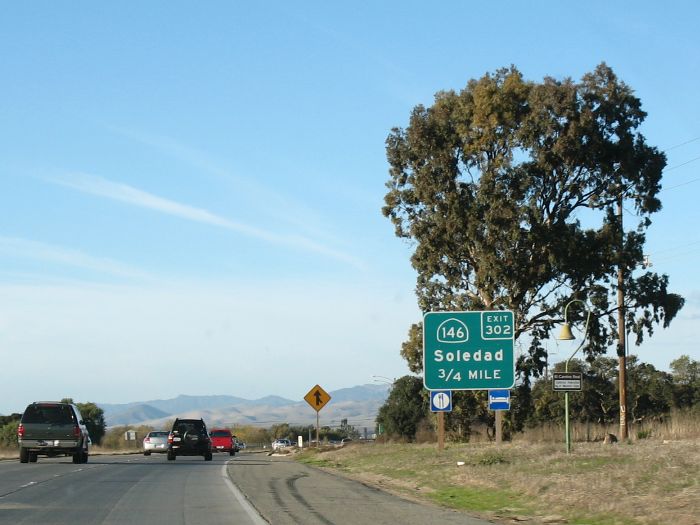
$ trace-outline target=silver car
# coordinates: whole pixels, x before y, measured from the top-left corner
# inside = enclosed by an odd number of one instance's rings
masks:
[[[168,448],[168,438],[169,432],[165,431],[152,431],[147,434],[143,441],[143,447],[144,455],[148,456],[153,452],[162,453],[166,453]]]
[[[292,447],[292,444],[290,440],[286,439],[277,439],[272,443],[272,447],[273,451],[279,450],[279,449],[283,448]]]

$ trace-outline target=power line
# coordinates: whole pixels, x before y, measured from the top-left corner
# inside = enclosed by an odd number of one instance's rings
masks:
[[[649,255],[653,255],[685,248],[698,244],[700,244],[700,240],[699,240],[686,243],[673,247],[655,251],[650,253]],[[690,184],[694,182],[700,181],[700,177],[698,177],[681,183],[661,189],[660,192],[677,188]],[[698,156],[682,163],[667,168],[663,170],[664,174],[669,171],[676,169],[696,161],[700,160],[700,156]],[[700,140],[700,136],[664,149],[663,151],[666,152],[677,148]],[[659,259],[655,259],[655,262],[668,260],[680,256],[696,252],[698,248],[697,248],[674,255],[663,257]],[[637,214],[623,207],[623,211],[632,216],[637,217]]]
[[[635,218],[639,216],[634,212],[629,210],[625,207],[623,205],[623,211],[627,213],[629,215]]]
[[[663,152],[667,152],[669,151],[688,144],[696,141],[700,140],[700,137],[695,137],[695,138],[688,140],[684,142],[664,149]]]
[[[700,240],[695,240],[697,241],[693,241],[681,244],[668,248],[656,251],[651,253],[650,255],[653,255],[666,252],[672,251],[690,246],[697,244],[700,244]]]
[[[671,171],[696,161],[700,160],[700,156],[691,159],[680,164],[675,165],[664,169],[662,174],[665,174],[669,171]],[[694,142],[700,140],[700,137],[696,137],[682,143],[672,146],[662,151],[667,152],[674,149]],[[700,178],[696,178],[685,182],[672,186],[667,187],[660,190],[660,192],[681,187],[694,182],[697,182]]]
[[[673,255],[671,255],[657,259],[654,260],[653,263],[658,262],[668,261],[670,260],[677,259],[680,257],[695,253],[699,250],[700,250],[700,247],[698,248],[693,249]]]
[[[699,176],[698,178],[692,179],[676,185],[667,187],[660,190],[660,192],[678,188],[700,180]]]
[[[663,171],[665,172],[673,170],[681,167],[693,162],[700,160],[700,156],[694,158],[680,164],[678,164],[668,168],[665,168]]]

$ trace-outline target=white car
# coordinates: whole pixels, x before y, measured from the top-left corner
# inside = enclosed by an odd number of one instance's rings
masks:
[[[286,447],[291,447],[292,445],[291,441],[287,439],[276,439],[272,444],[272,449],[275,450]]]
[[[160,453],[166,453],[168,448],[168,438],[169,432],[165,431],[150,431],[143,440],[143,447],[144,455],[147,456],[153,452]]]

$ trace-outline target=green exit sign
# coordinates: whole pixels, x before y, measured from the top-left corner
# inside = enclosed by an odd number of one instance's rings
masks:
[[[429,312],[424,315],[424,384],[427,390],[465,390],[510,389],[515,383],[514,330],[514,315],[512,311],[463,311],[461,312]]]

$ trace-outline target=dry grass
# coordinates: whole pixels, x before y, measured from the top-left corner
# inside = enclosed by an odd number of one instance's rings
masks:
[[[700,437],[700,413],[686,410],[673,410],[671,413],[659,419],[650,421],[631,423],[629,427],[630,441],[634,442],[641,439],[653,438],[660,440],[684,440]],[[553,443],[560,442],[564,435],[564,427],[563,423],[540,426],[526,430],[513,436],[513,441],[518,442],[536,443],[549,442]],[[571,427],[572,442],[581,442],[602,441],[606,434],[618,434],[618,424],[599,425],[588,423],[580,423],[572,422]],[[487,440],[481,439],[482,442]]]
[[[0,447],[0,459],[11,459],[18,458],[18,452],[17,448],[10,449],[6,448]]]
[[[434,445],[360,445],[304,456],[308,462],[341,471],[350,476],[391,489],[411,497],[418,497],[475,513],[500,521],[528,521],[532,523],[646,524],[700,525],[700,439],[672,441],[645,439],[629,444],[576,443],[572,454],[566,455],[563,444],[470,444],[450,445],[440,454]]]

